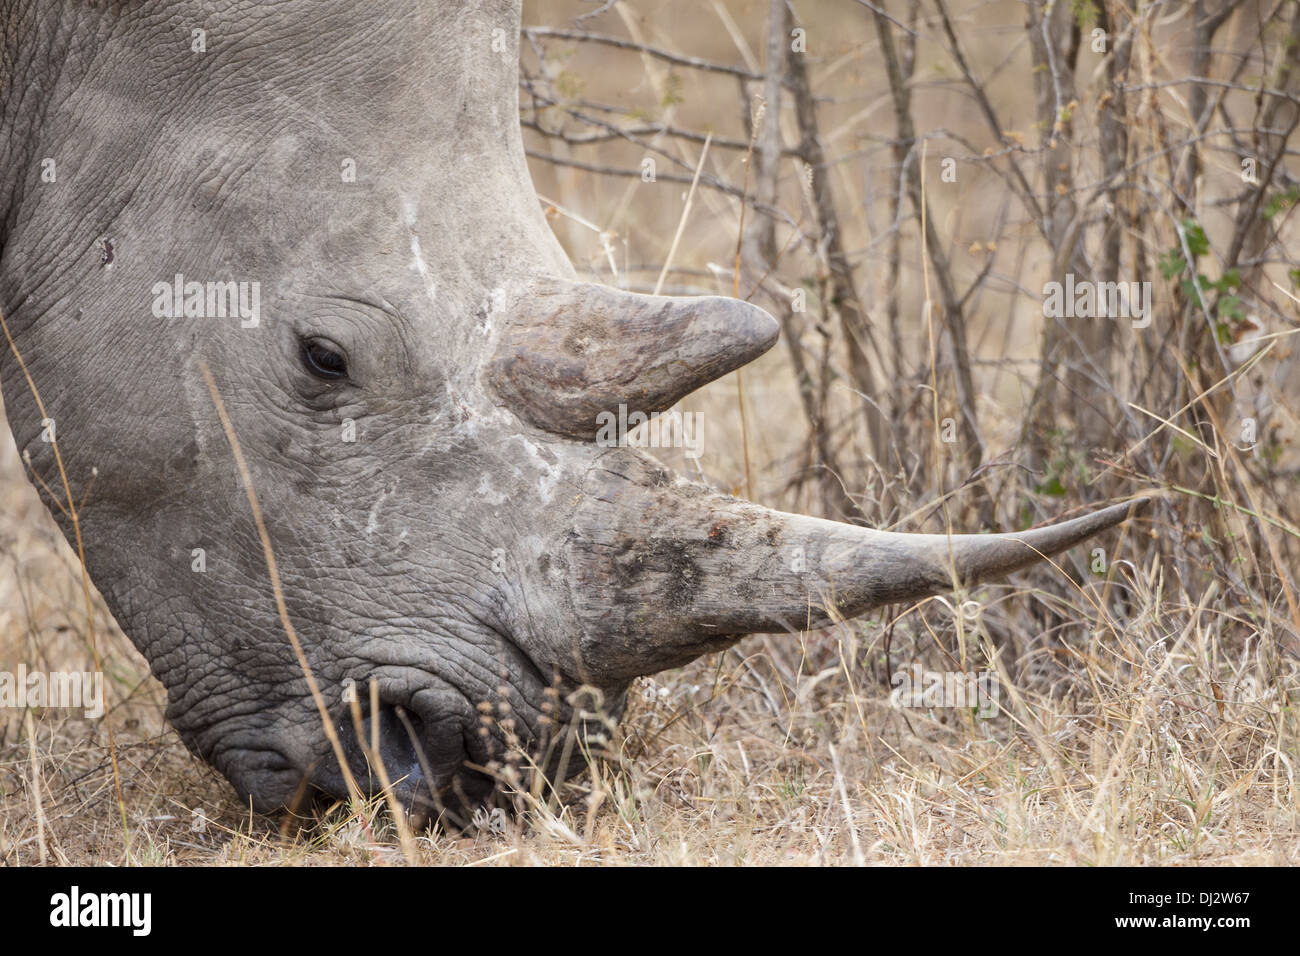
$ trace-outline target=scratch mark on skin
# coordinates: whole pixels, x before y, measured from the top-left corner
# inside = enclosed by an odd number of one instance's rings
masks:
[[[488,475],[485,472],[481,477],[477,492],[480,496],[487,500],[490,505],[499,505],[505,502],[506,496],[492,487],[489,481]]]
[[[372,535],[378,528],[378,513],[384,499],[388,497],[392,489],[385,489],[374,502],[368,514],[365,534],[368,536]]]
[[[425,286],[427,294],[431,302],[438,304],[436,288],[436,282],[430,273],[427,263],[423,255],[420,241],[416,229],[416,212],[414,204],[409,200],[404,200],[403,209],[410,240],[410,246],[412,254],[412,267],[420,276]]]
[[[538,492],[543,503],[549,504],[553,497],[554,491],[562,476],[561,470],[557,465],[547,461],[542,455],[537,445],[525,438],[520,438],[530,458],[541,473],[538,482]]]

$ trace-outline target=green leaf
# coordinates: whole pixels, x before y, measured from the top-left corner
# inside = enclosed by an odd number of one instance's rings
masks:
[[[1265,220],[1270,220],[1279,213],[1290,208],[1300,197],[1300,186],[1293,185],[1286,190],[1274,193],[1266,203],[1261,214]]]
[[[1194,258],[1207,254],[1209,250],[1209,243],[1202,227],[1191,218],[1181,221],[1188,250]]]
[[[1163,278],[1171,279],[1180,274],[1186,269],[1186,263],[1181,254],[1181,249],[1176,247],[1168,252],[1158,260],[1158,265]]]
[[[1223,296],[1218,302],[1217,309],[1219,316],[1235,319],[1240,319],[1244,317],[1244,312],[1241,306],[1240,299],[1235,296]]]
[[[1063,497],[1068,493],[1060,480],[1059,476],[1052,475],[1045,483],[1038,485],[1036,489],[1038,493],[1056,497]]]

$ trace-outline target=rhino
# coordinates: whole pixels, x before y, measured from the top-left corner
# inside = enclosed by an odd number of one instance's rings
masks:
[[[246,805],[264,813],[301,806],[305,795],[378,792],[382,773],[404,808],[436,808],[454,820],[491,797],[511,759],[559,776],[579,770],[584,738],[621,716],[632,681],[725,648],[749,633],[793,633],[1015,571],[1123,521],[1133,501],[1023,533],[949,536],[886,532],[762,507],[679,477],[627,441],[599,441],[602,417],[628,409],[650,416],[765,352],[778,337],[778,323],[760,307],[733,298],[646,296],[582,281],[553,234],[527,169],[518,113],[519,0],[229,0],[0,0],[0,302],[6,330],[0,373],[10,429],[45,501],[116,619],[167,691],[166,718],[192,752],[222,773]]]

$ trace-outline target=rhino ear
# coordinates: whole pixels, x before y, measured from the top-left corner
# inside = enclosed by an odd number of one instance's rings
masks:
[[[599,428],[598,416],[624,405],[629,412],[662,412],[692,391],[753,360],[775,344],[779,329],[775,320],[762,309],[740,300],[722,297],[669,297],[630,293],[595,284],[555,281],[522,296],[515,304],[486,373],[497,393],[519,416],[542,429],[577,439],[593,440]]]

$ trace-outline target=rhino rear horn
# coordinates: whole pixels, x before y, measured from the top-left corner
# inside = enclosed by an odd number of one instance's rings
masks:
[[[774,345],[780,327],[764,310],[741,300],[717,296],[671,297],[631,293],[596,284],[558,282],[524,296],[516,305],[489,364],[488,377],[497,392],[518,415],[543,430],[578,439],[593,440],[599,428],[598,416],[604,412],[617,413],[620,405],[646,415],[667,410],[685,395],[753,360]]]

